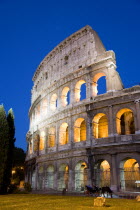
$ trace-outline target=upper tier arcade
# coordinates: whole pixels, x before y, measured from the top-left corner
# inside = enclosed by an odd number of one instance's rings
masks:
[[[46,120],[55,114],[63,111],[67,108],[73,107],[77,107],[85,104],[80,103],[82,94],[82,86],[85,85],[85,98],[84,102],[87,103],[98,95],[98,81],[101,77],[105,77],[106,83],[106,92],[117,91],[123,89],[122,83],[118,73],[116,70],[116,64],[115,55],[113,51],[106,51],[99,37],[95,31],[89,26],[84,27],[67,38],[51,51],[43,60],[37,69],[33,77],[34,85],[33,84],[31,106],[29,113],[30,118],[34,121],[34,118],[42,120],[45,115],[43,110],[47,110]]]

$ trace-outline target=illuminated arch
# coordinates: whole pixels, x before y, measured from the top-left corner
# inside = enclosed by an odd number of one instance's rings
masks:
[[[116,123],[117,133],[121,135],[123,135],[134,134],[135,132],[135,128],[134,117],[133,112],[132,110],[127,108],[124,108],[122,109],[117,113],[116,118]]]
[[[57,97],[58,99],[57,94],[53,94],[51,97],[50,104],[50,108],[52,111],[56,110],[57,106]]]
[[[43,187],[43,174],[44,170],[43,166],[40,166],[38,170],[38,178],[37,187],[38,189],[42,189]]]
[[[64,106],[64,107],[68,105],[69,105],[70,101],[70,91],[69,87],[65,87],[62,91],[61,98],[62,106]]]
[[[61,164],[59,168],[58,175],[58,189],[60,190],[61,188],[61,190],[65,188],[68,189],[68,185],[69,175],[69,168],[67,164]]]
[[[124,190],[135,191],[139,190],[140,184],[139,182],[140,178],[140,170],[139,165],[136,159],[131,159],[129,158],[128,160],[128,158],[120,162],[120,186],[121,190]]]
[[[81,100],[85,99],[86,97],[86,87],[85,90],[80,88],[83,86],[81,85],[85,84],[86,86],[86,82],[83,80],[81,80],[77,82],[75,88],[75,101],[78,102]],[[83,94],[85,97],[83,99],[82,96]]]
[[[86,139],[86,123],[84,118],[79,118],[75,121],[74,126],[74,142],[76,142],[85,141]]]
[[[101,72],[99,73],[97,73],[93,78],[92,91],[92,96],[95,96],[93,97],[97,96],[98,92],[98,88],[96,87],[98,87],[98,83],[97,83],[100,78],[106,76],[105,73]]]
[[[96,186],[102,187],[109,186],[110,186],[111,179],[110,172],[110,165],[108,161],[106,160],[101,160],[103,161],[99,161],[96,165],[95,163],[95,169],[94,171],[95,175],[94,173],[95,178],[95,182]]]
[[[39,148],[39,150],[43,150],[45,145],[45,132],[43,130],[40,135]]]
[[[37,134],[35,134],[33,138],[33,151],[36,152],[40,149],[39,148],[40,136]]]
[[[55,129],[56,128],[53,127],[49,128],[48,133],[48,147],[54,147],[55,145]]]
[[[85,162],[81,161],[80,161],[76,164],[75,169],[75,190],[78,191],[84,191],[85,184],[86,186],[87,184],[87,169],[86,171],[87,167],[87,164]]]
[[[59,134],[59,144],[62,145],[67,144],[69,139],[68,138],[69,133],[68,130],[68,124],[67,123],[63,123],[60,127]]]
[[[47,188],[53,189],[54,185],[54,166],[53,165],[49,165],[47,168],[45,176],[46,177],[45,188],[46,188],[49,189]]]
[[[93,134],[94,138],[104,138],[108,137],[108,120],[105,114],[103,113],[98,113],[93,119],[92,124],[93,130]]]

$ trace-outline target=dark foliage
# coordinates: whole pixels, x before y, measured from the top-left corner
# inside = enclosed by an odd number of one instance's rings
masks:
[[[0,168],[0,194],[4,194],[7,193],[8,186],[10,185],[11,179],[12,173],[11,175],[12,170],[13,158],[13,152],[15,139],[14,137],[15,133],[14,118],[13,112],[12,109],[10,109],[7,117],[3,106],[4,105],[0,105],[0,163],[1,161]]]
[[[27,182],[26,183],[25,181],[24,186],[25,191],[30,192],[31,192],[32,188],[31,190],[31,184]]]
[[[7,180],[7,186],[9,186],[11,181],[12,174],[13,160],[13,155],[14,147],[15,137],[14,139],[15,133],[14,118],[13,110],[11,108],[8,113],[7,120],[9,128],[9,147],[7,157],[7,162],[6,175],[5,179]]]
[[[13,156],[13,167],[23,166],[25,161],[25,157],[26,155],[23,149],[15,147],[14,149]]]
[[[7,167],[8,159],[9,143],[9,129],[7,120],[5,111],[3,105],[0,105],[0,163],[1,161],[0,166],[0,194],[5,194],[7,191]]]
[[[10,184],[8,188],[8,193],[13,193],[18,189],[16,184]]]

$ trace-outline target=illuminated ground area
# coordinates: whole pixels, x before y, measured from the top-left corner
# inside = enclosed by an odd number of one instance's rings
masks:
[[[64,209],[69,210],[71,209],[76,210],[80,209],[84,210],[91,209],[95,209],[94,205],[93,207],[93,202],[94,198],[93,197],[67,196],[62,196],[42,195],[34,195],[30,194],[28,195],[5,195],[0,197],[0,208],[1,210],[6,209],[27,209],[48,209],[59,209],[63,210]],[[127,199],[107,199],[106,202],[106,207],[96,207],[96,209],[105,209],[109,206],[109,209],[140,209],[140,203],[135,200]]]

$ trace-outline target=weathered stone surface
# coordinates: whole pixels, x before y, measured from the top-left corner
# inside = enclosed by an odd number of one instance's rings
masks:
[[[98,197],[94,199],[94,206],[98,207],[105,206],[106,199],[103,197]]]

